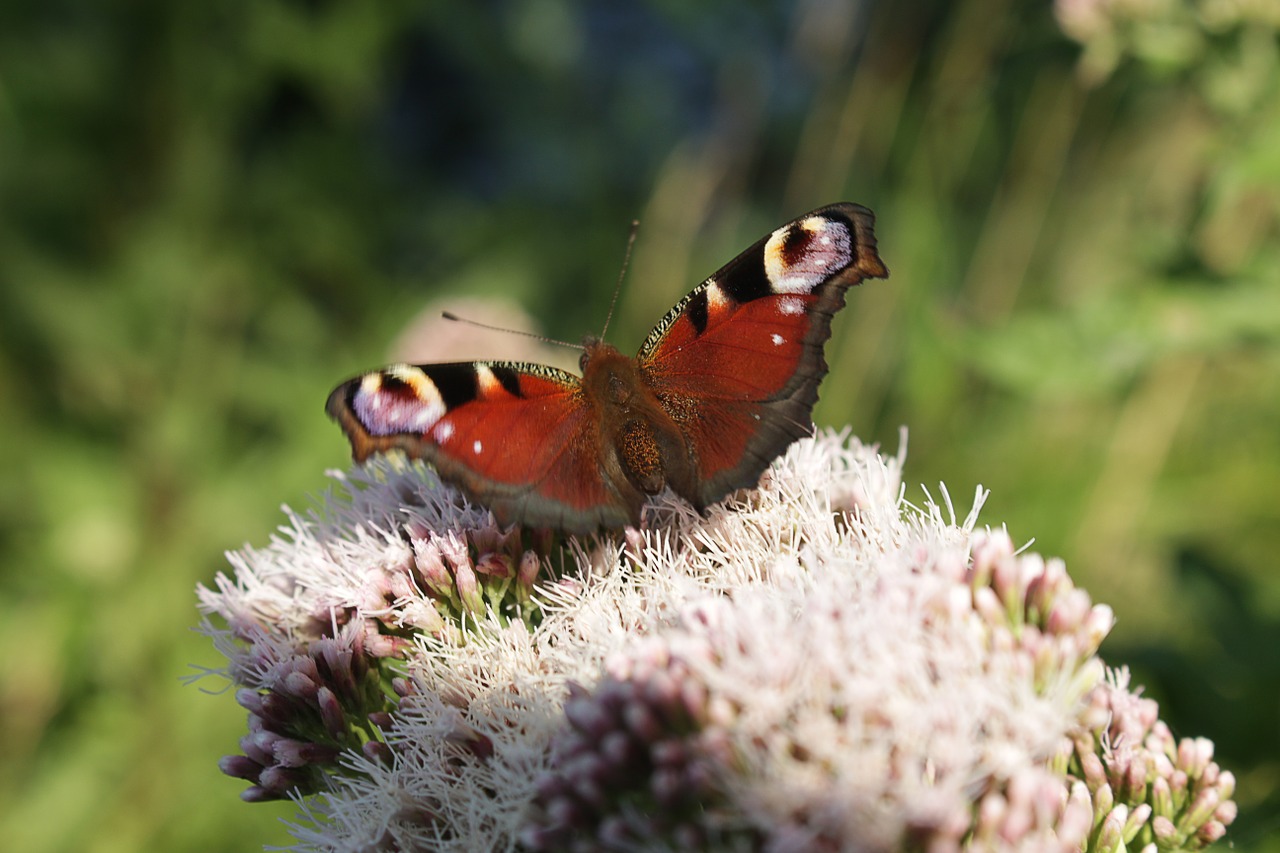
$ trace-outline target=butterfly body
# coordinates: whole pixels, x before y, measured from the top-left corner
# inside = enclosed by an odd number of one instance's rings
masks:
[[[632,517],[636,517],[644,500],[669,486],[675,493],[699,506],[696,493],[696,460],[680,428],[655,394],[643,371],[636,361],[605,343],[588,339],[581,363],[583,396],[594,409],[594,419],[598,424],[601,470],[615,494],[627,505]]]
[[[333,390],[326,408],[348,434],[356,460],[396,448],[433,463],[441,477],[493,512],[500,521],[580,532],[638,524],[644,501],[668,488],[701,511],[735,489],[756,485],[762,472],[792,441],[809,433],[818,384],[828,369],[822,354],[832,315],[844,305],[844,290],[866,278],[888,275],[876,252],[870,210],[843,203],[814,211],[764,237],[681,300],[651,332],[634,359],[601,340],[586,338],[579,377],[548,366],[510,362],[396,365],[350,379]]]

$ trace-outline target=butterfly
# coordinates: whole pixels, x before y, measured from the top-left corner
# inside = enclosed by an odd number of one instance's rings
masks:
[[[889,275],[877,252],[872,211],[850,202],[816,209],[766,235],[681,299],[651,331],[634,359],[594,336],[584,338],[580,377],[546,365],[499,361],[393,365],[343,381],[328,397],[326,409],[348,435],[355,461],[396,449],[431,463],[441,478],[490,511],[499,522],[581,533],[638,524],[645,501],[668,488],[701,512],[737,489],[756,486],[764,470],[795,440],[812,432],[811,415],[827,366],[823,353],[833,315],[844,305],[844,290],[867,279]]]

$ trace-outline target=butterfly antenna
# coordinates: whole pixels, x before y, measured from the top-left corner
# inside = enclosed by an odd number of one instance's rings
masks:
[[[605,340],[607,332],[629,264],[632,249],[636,240],[639,224],[639,220],[632,220],[629,235],[624,254],[624,259],[603,329],[600,336],[600,340]]]
[[[442,311],[442,317],[447,320],[463,323],[478,328],[531,338],[547,344],[557,345],[579,350],[583,349],[582,345],[563,341],[532,332],[507,328],[488,324],[466,318],[460,317],[448,311]]]

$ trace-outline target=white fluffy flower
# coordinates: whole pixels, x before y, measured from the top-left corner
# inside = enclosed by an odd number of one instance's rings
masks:
[[[1097,802],[1085,756],[1103,756],[1104,705],[1123,706],[1121,693],[1097,694],[1103,669],[1094,652],[1111,624],[1110,612],[1073,587],[1061,563],[1017,554],[1005,533],[973,532],[977,508],[961,522],[934,503],[917,510],[901,500],[901,457],[886,458],[838,432],[797,442],[754,489],[737,493],[701,518],[675,499],[651,504],[644,528],[609,537],[559,540],[545,533],[500,529],[422,467],[385,460],[339,475],[317,514],[296,517],[268,547],[230,554],[233,573],[200,590],[201,606],[228,628],[210,626],[250,716],[249,733],[222,770],[251,781],[246,799],[297,796],[301,809],[294,833],[300,850],[650,850],[1079,849],[1105,819],[1117,825],[1092,837],[1131,842],[1152,826]],[[1211,803],[1202,795],[1197,808],[1225,826],[1229,789]],[[1186,819],[1178,837],[1197,837]]]

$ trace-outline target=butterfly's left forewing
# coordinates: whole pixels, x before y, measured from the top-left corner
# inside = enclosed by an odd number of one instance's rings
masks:
[[[649,335],[636,358],[657,398],[684,434],[697,471],[699,495],[689,497],[704,507],[735,489],[755,485],[763,471],[792,441],[812,431],[811,415],[819,383],[828,370],[823,354],[833,314],[844,305],[844,290],[865,280],[889,275],[876,251],[872,212],[856,204],[840,204],[818,209],[774,231],[726,265],[677,304]]]
[[[472,499],[493,510],[498,519],[581,532],[625,523],[632,514],[600,477],[597,426],[584,402],[578,377],[541,365],[497,361],[424,365],[396,365],[350,379],[331,392],[326,408],[348,435],[355,460],[362,461],[373,454],[397,449],[431,463],[444,480],[458,486]]]

